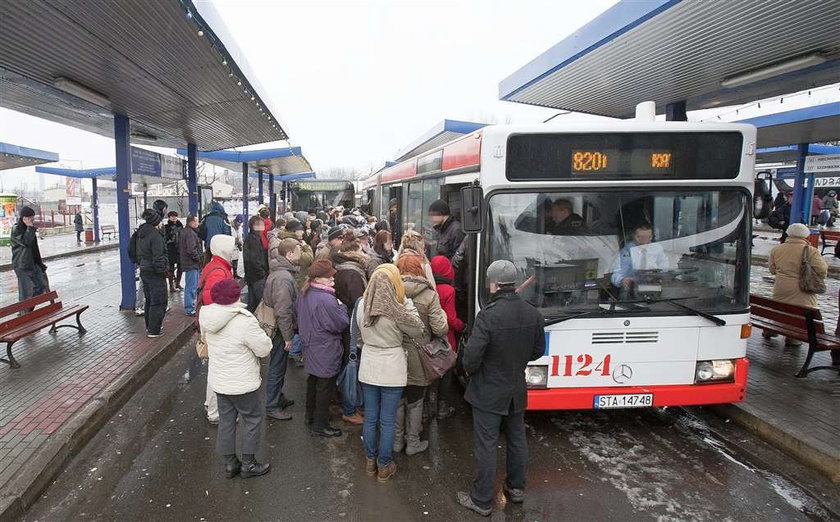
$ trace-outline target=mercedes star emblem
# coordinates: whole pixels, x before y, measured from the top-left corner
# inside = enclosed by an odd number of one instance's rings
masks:
[[[633,370],[628,364],[622,364],[616,367],[612,373],[612,377],[614,381],[618,384],[623,384],[627,382],[632,378],[633,374]]]

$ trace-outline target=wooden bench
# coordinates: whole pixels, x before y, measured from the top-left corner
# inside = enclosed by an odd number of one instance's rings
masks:
[[[831,248],[835,247],[840,239],[840,231],[830,230],[821,230],[820,235],[822,246],[821,251],[821,255],[825,255],[825,251],[827,248]],[[834,241],[834,243],[828,243],[828,241]],[[833,255],[833,252],[830,253]]]
[[[808,343],[808,352],[804,363],[796,377],[806,377],[808,373],[818,370],[829,369],[840,372],[840,366],[831,366],[809,367],[815,353],[820,351],[839,350],[832,354],[833,359],[840,359],[840,337],[825,331],[825,326],[819,309],[794,305],[755,295],[750,295],[751,311],[751,321],[754,326],[763,330]]]
[[[80,314],[88,309],[88,305],[74,305],[66,307],[58,300],[57,291],[51,291],[2,308],[0,308],[0,342],[5,342],[7,351],[8,359],[0,358],[0,361],[8,363],[13,370],[20,367],[12,354],[12,347],[17,341],[34,333],[50,325],[49,333],[54,334],[58,328],[67,327],[78,329],[80,335],[86,332],[80,321]],[[77,325],[67,324],[57,325],[57,323],[75,314]]]
[[[115,225],[105,225],[101,226],[101,235],[103,236],[108,235],[110,240],[114,237],[113,236],[117,234]]]

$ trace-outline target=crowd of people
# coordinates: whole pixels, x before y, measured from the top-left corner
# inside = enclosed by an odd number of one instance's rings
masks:
[[[169,293],[183,292],[184,312],[196,318],[201,355],[209,358],[205,408],[208,422],[218,425],[217,450],[223,459],[225,476],[247,478],[269,473],[270,465],[256,460],[264,418],[291,421],[295,401],[284,388],[290,358],[307,372],[304,421],[313,437],[340,437],[344,434],[330,414],[330,403],[340,404],[342,422],[361,426],[367,474],[384,483],[397,473],[396,452],[414,456],[428,450],[429,440],[423,440],[424,423],[431,417],[445,419],[456,411],[446,399],[452,368],[437,376],[424,367],[422,347],[435,341],[455,352],[467,318],[459,310],[452,257],[465,258],[465,235],[445,200],[432,202],[427,213],[437,232],[435,243],[411,228],[395,239],[389,220],[379,220],[358,210],[333,209],[315,214],[287,212],[272,222],[268,207],[261,207],[255,216],[228,216],[217,202],[202,220],[188,214],[185,225],[159,200],[142,214],[144,222],[130,240],[129,255],[139,268],[145,302],[143,313],[148,337],[160,336]],[[526,397],[525,365],[545,353],[542,316],[514,291],[516,269],[509,261],[496,261],[486,273],[496,299],[480,313],[463,354],[463,370],[471,377],[466,398],[473,406],[478,473],[470,491],[457,494],[459,503],[480,514],[489,514],[493,497],[497,443],[500,432],[507,432],[508,478],[503,489],[513,502],[522,502],[527,455],[524,416]],[[347,377],[351,359],[358,362],[357,375]],[[264,389],[261,376],[261,358],[267,360]],[[359,382],[360,392],[337,384]],[[241,451],[236,452],[236,431],[241,430]]]

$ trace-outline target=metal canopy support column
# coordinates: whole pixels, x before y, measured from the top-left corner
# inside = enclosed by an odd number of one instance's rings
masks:
[[[249,231],[248,227],[249,215],[248,194],[249,196],[248,167],[248,162],[242,162],[242,185],[243,213],[244,217],[243,228],[243,235],[247,234]]]
[[[99,207],[98,194],[97,179],[95,176],[91,178],[92,184],[91,206],[93,217],[93,221],[94,243],[99,243],[100,239]]]
[[[116,185],[118,220],[120,263],[121,291],[120,310],[134,310],[136,295],[135,266],[128,257],[128,247],[130,238],[133,232],[129,217],[129,206],[131,175],[130,138],[130,123],[128,117],[120,114],[114,114],[115,155],[116,159]]]
[[[666,104],[666,121],[687,121],[686,101],[681,101],[677,102]]]
[[[276,196],[274,188],[274,174],[269,173],[268,179],[269,199],[269,204],[270,216],[273,224],[276,219],[276,209],[277,207]]]
[[[805,204],[807,199],[806,190],[813,190],[813,179],[808,189],[806,189],[805,184],[804,166],[809,147],[809,143],[802,143],[798,145],[798,155],[791,207],[791,223],[809,223],[810,203],[806,209]]]
[[[260,205],[264,205],[264,186],[263,169],[259,167],[258,172],[258,201]]]
[[[197,148],[195,144],[191,143],[187,145],[187,181],[188,205],[189,213],[196,215],[198,215],[198,198],[197,175]]]

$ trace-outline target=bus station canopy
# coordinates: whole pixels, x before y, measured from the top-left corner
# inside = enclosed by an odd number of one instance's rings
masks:
[[[0,170],[4,170],[43,164],[59,161],[59,155],[56,153],[14,145],[6,143],[0,142]]]
[[[685,102],[687,111],[739,104],[834,83],[840,78],[840,2],[833,0],[794,1],[773,0],[704,1],[700,0],[623,0],[503,80],[499,86],[499,97],[503,100],[613,117],[632,117],[636,103],[649,100],[656,101],[658,112],[662,112],[667,104]]]
[[[317,176],[315,172],[300,172],[300,173],[281,175],[271,175],[274,182],[287,182],[305,179],[313,179]],[[249,175],[250,178],[256,178],[260,177],[258,173],[251,172]],[[268,178],[269,174],[265,174],[267,180]]]
[[[35,168],[36,173],[58,175],[80,179],[105,178],[113,180],[116,174],[116,166],[90,169],[83,169],[61,168],[39,166]]]
[[[799,149],[797,145],[787,145],[783,146],[760,148],[757,150],[756,163],[792,163],[797,161],[799,157]],[[840,146],[809,144],[808,155],[840,155]]]
[[[457,138],[462,135],[470,133],[487,125],[482,123],[452,120],[446,119],[415,140],[400,151],[394,161],[397,163],[414,156],[435,148]]]
[[[208,163],[236,172],[242,172],[242,163],[247,163],[250,171],[257,172],[260,168],[265,173],[269,173],[278,176],[311,172],[312,167],[303,155],[300,147],[238,151],[234,150],[226,150],[207,152],[198,151],[198,160]],[[186,149],[178,149],[177,153],[182,156],[187,154]]]
[[[114,113],[125,115],[131,122],[131,141],[174,148],[193,142],[200,150],[215,150],[287,139],[287,137],[268,101],[211,2],[200,2],[198,8],[192,0],[90,1],[29,0],[0,2],[0,106],[109,137],[114,136]]]
[[[738,122],[751,124],[757,127],[757,140],[759,148],[776,147],[806,143],[821,143],[840,139],[840,102],[825,104],[746,119]]]

